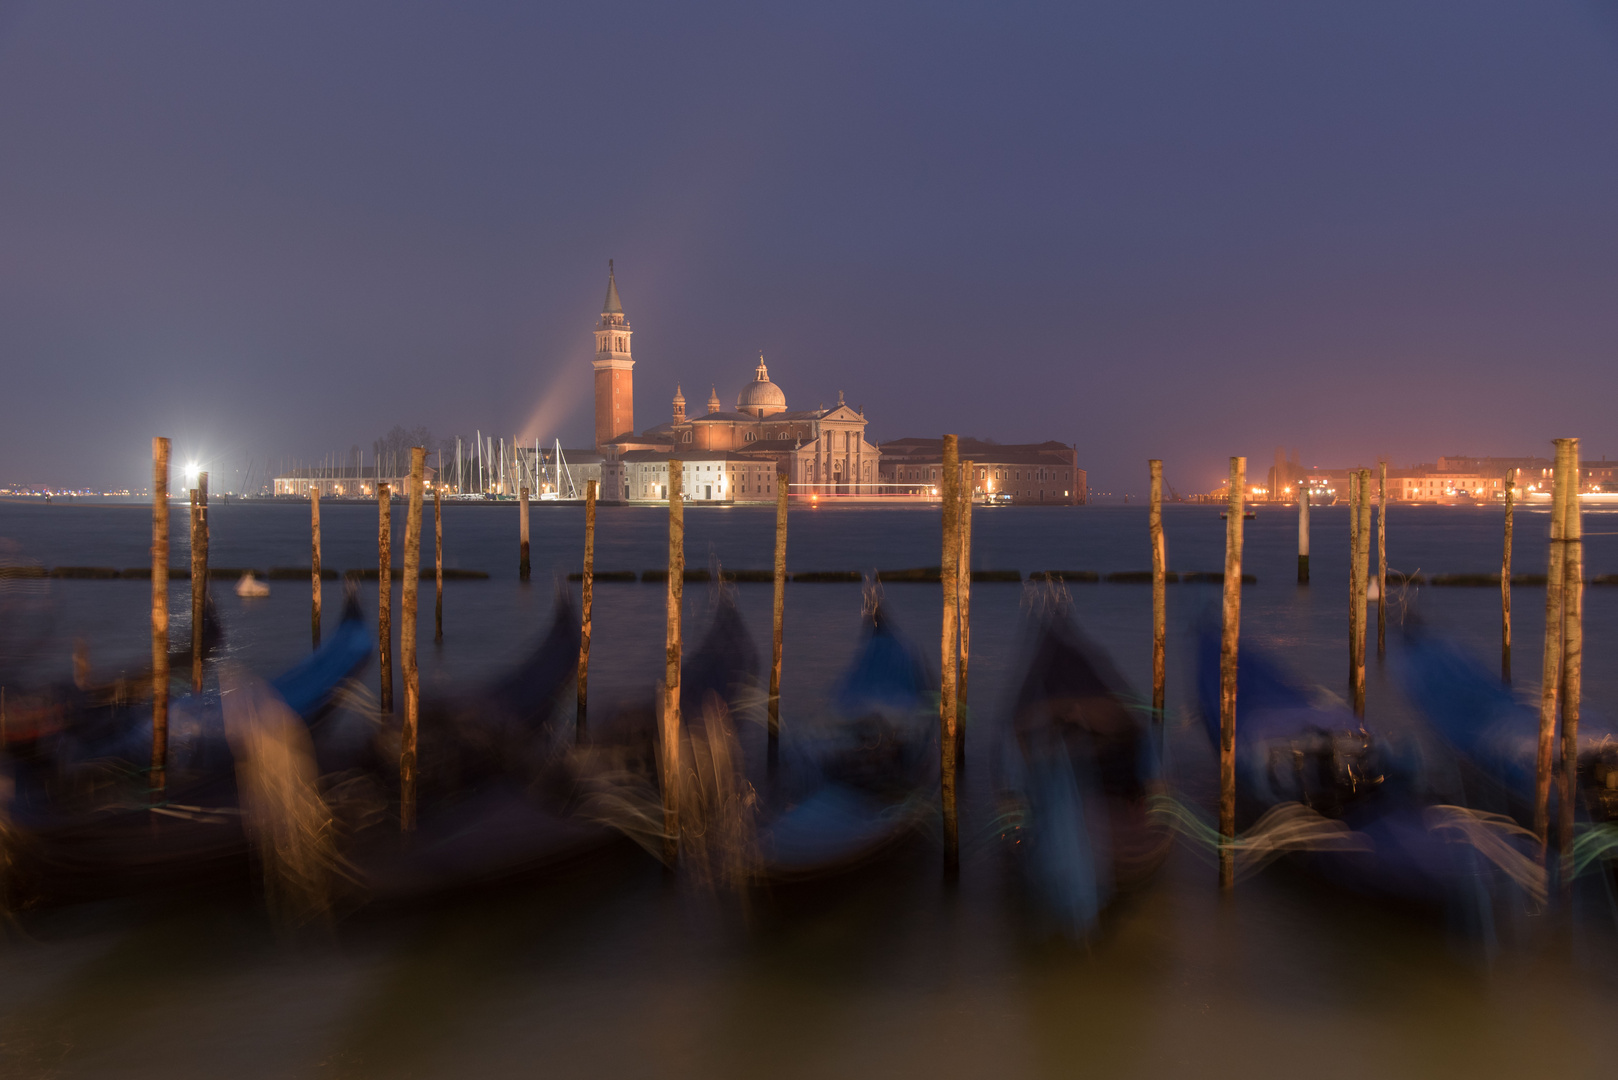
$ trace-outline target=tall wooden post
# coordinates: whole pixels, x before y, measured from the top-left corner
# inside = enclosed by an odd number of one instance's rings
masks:
[[[1583,592],[1582,521],[1578,497],[1581,467],[1578,438],[1565,439],[1568,446],[1568,493],[1564,518],[1563,630],[1561,704],[1562,724],[1558,843],[1563,859],[1564,872],[1562,882],[1564,889],[1569,884],[1577,793],[1578,742],[1582,688],[1582,596]]]
[[[666,649],[660,729],[663,754],[663,788],[665,843],[665,860],[672,865],[678,856],[680,831],[678,797],[680,769],[680,721],[683,579],[685,561],[683,543],[683,462],[671,459],[668,463],[669,516],[668,521],[669,542],[666,605]]]
[[[587,721],[588,675],[592,630],[593,584],[596,514],[599,480],[589,480],[587,484],[585,506],[585,538],[581,580],[582,588],[582,602],[581,631],[577,678],[576,740],[582,741]]]
[[[1504,519],[1504,536],[1501,581],[1502,627],[1502,680],[1509,684],[1512,678],[1511,665],[1511,638],[1512,634],[1511,595],[1513,528],[1516,468],[1506,472],[1504,487],[1505,512]]]
[[[1358,561],[1357,556],[1360,526],[1359,513],[1359,471],[1351,469],[1348,478],[1348,501],[1350,540],[1349,547],[1349,637],[1348,646],[1349,660],[1348,681],[1349,699],[1353,703],[1356,672],[1359,667],[1359,657],[1357,651],[1357,642],[1361,640],[1358,633],[1359,618],[1364,613],[1356,609],[1356,600],[1358,593]]]
[[[1386,549],[1387,465],[1385,460],[1379,463],[1379,480],[1377,502],[1378,601],[1377,610],[1378,624],[1377,644],[1379,657],[1385,656],[1387,568]]]
[[[1565,531],[1567,501],[1569,489],[1567,471],[1568,448],[1566,439],[1557,439],[1552,484],[1552,503],[1546,593],[1545,626],[1536,771],[1534,830],[1543,849],[1548,843],[1549,832],[1548,809],[1555,725],[1562,670],[1562,596],[1565,574]]]
[[[957,435],[944,435],[941,471],[943,617],[941,643],[941,789],[946,875],[958,874],[957,737],[958,714],[957,687],[959,646],[957,598],[960,548],[959,525],[959,464]]]
[[[434,494],[435,560],[435,643],[441,643],[443,638],[442,620],[443,572],[442,492],[442,481],[440,477],[435,477]]]
[[[151,548],[151,625],[153,736],[150,785],[156,797],[160,797],[166,786],[166,760],[170,671],[168,647],[169,617],[168,592],[169,534],[169,497],[168,490],[171,444],[169,438],[157,437],[153,441],[154,478],[153,483],[153,536]]]
[[[1358,527],[1356,533],[1356,547],[1353,554],[1356,588],[1352,601],[1357,621],[1354,628],[1355,665],[1351,688],[1355,714],[1363,717],[1365,706],[1365,664],[1368,617],[1367,602],[1371,524],[1371,474],[1369,469],[1360,469],[1356,477]]]
[[[1152,698],[1153,719],[1161,742],[1166,692],[1166,550],[1162,522],[1162,488],[1163,472],[1161,459],[1150,459],[1149,464],[1150,483],[1149,504],[1149,536],[1152,552]]]
[[[321,643],[322,629],[322,605],[323,591],[321,550],[320,493],[317,486],[312,486],[310,492],[311,518],[311,583],[312,591],[311,624],[312,646],[317,649]]]
[[[1308,584],[1310,579],[1310,509],[1307,479],[1299,481],[1298,512],[1298,584]]]
[[[771,768],[778,762],[780,719],[780,695],[783,651],[789,483],[789,477],[784,471],[776,474],[776,523],[773,576],[772,641],[772,656],[767,704],[767,761]]]
[[[1245,485],[1245,457],[1231,457],[1230,464],[1226,546],[1223,591],[1220,673],[1220,787],[1219,822],[1220,837],[1219,878],[1221,889],[1230,890],[1234,883],[1234,850],[1231,845],[1235,835],[1235,746],[1243,536],[1243,492]]]
[[[530,540],[529,517],[529,490],[524,485],[520,490],[519,524],[520,541],[519,577],[521,581],[530,581]]]
[[[190,501],[190,593],[192,622],[191,631],[191,680],[193,693],[200,693],[202,688],[202,674],[203,628],[206,582],[206,552],[203,538],[202,517],[199,488],[192,488],[189,493]]]
[[[379,702],[381,711],[385,714],[391,713],[393,708],[393,680],[391,646],[391,492],[388,484],[378,483],[377,488],[379,511],[378,540],[379,549],[378,604],[378,618],[380,683]]]
[[[958,775],[964,773],[966,765],[966,727],[970,716],[969,707],[968,680],[970,652],[971,537],[974,463],[969,460],[963,462],[959,471],[963,479],[959,502],[959,519],[958,526],[960,535],[957,594],[959,650],[960,662],[957,685],[956,766]]]
[[[426,452],[424,447],[412,447],[411,454],[403,574],[401,645],[401,662],[404,681],[406,710],[401,733],[400,767],[401,787],[401,826],[404,831],[414,831],[416,823],[417,752],[420,696],[417,657],[417,622],[423,501],[423,482]]]

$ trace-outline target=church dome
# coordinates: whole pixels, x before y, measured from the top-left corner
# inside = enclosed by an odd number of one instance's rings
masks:
[[[761,417],[785,411],[786,403],[784,393],[777,385],[770,381],[764,360],[761,354],[753,381],[746,385],[738,395],[737,410]]]

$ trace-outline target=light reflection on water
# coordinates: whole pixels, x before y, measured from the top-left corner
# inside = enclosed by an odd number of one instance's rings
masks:
[[[1577,917],[1507,915],[1501,951],[1488,962],[1426,919],[1338,896],[1279,866],[1218,899],[1211,866],[1182,848],[1150,889],[1120,905],[1102,937],[1085,949],[1028,940],[988,827],[993,799],[989,727],[1015,673],[1024,590],[982,583],[973,592],[972,730],[963,810],[964,870],[957,891],[939,886],[937,850],[920,843],[892,864],[852,880],[763,899],[748,912],[678,891],[655,867],[634,860],[563,883],[505,890],[422,911],[352,917],[330,943],[277,944],[252,912],[230,898],[59,913],[36,921],[0,955],[0,1064],[9,1075],[724,1075],[1152,1075],[1593,1074],[1614,1051],[1612,914],[1584,896]],[[517,584],[515,507],[446,507],[446,565],[490,570],[492,581],[445,583],[445,644],[431,645],[431,587],[424,592],[421,659],[429,694],[498,672],[548,620],[555,578],[575,569],[583,547],[581,510],[535,507],[533,585]],[[1346,511],[1315,509],[1312,587],[1295,587],[1295,517],[1262,509],[1248,528],[1243,640],[1267,643],[1334,693],[1346,683]],[[145,663],[148,584],[137,581],[52,581],[45,590],[8,593],[1,665],[7,682],[67,675],[72,640],[84,637],[99,675]],[[981,509],[974,518],[975,565],[990,569],[1138,570],[1149,565],[1143,508]],[[789,561],[794,570],[893,568],[937,564],[937,515],[924,509],[794,511]],[[0,505],[0,536],[45,565],[139,566],[148,563],[149,513],[144,507]],[[861,590],[854,585],[789,586],[783,695],[785,724],[812,715],[854,646]],[[646,693],[662,668],[662,588],[603,582],[597,587],[591,704],[601,710]],[[1390,564],[1431,574],[1497,570],[1498,511],[1395,507],[1389,521]],[[1190,714],[1189,627],[1218,589],[1170,587],[1169,770],[1181,798],[1206,804],[1215,783],[1213,760]],[[308,650],[308,586],[274,581],[270,597],[249,602],[216,585],[230,657],[269,673]],[[307,511],[298,506],[232,504],[213,509],[213,565],[263,568],[307,563]],[[1149,588],[1102,584],[1070,587],[1080,621],[1139,688],[1149,683]],[[773,511],[692,509],[688,514],[688,565],[769,566]],[[1498,591],[1426,588],[1416,601],[1424,619],[1493,658],[1498,655]],[[659,510],[601,508],[597,568],[639,570],[662,565],[667,548]],[[1586,593],[1586,713],[1612,709],[1618,589]],[[1165,514],[1171,568],[1198,571],[1222,566],[1223,525],[1214,506],[1170,506]],[[323,506],[327,567],[375,566],[375,508]],[[1518,688],[1536,689],[1544,591],[1519,587],[1515,605]],[[902,629],[936,649],[937,587],[890,584],[885,597]],[[1367,698],[1371,721],[1400,734],[1417,734],[1372,654]],[[1544,572],[1544,514],[1519,515],[1516,570]],[[740,606],[766,656],[770,587],[740,585]],[[1618,573],[1618,543],[1593,535],[1585,546],[1589,574]],[[687,640],[694,645],[706,623],[707,586],[687,586]],[[189,611],[183,582],[172,591],[177,634]],[[342,586],[327,584],[325,612],[335,619]],[[175,515],[176,564],[183,564],[184,514]],[[396,561],[402,557],[403,508],[394,519]],[[763,733],[743,732],[756,766]],[[24,643],[40,649],[19,672]]]

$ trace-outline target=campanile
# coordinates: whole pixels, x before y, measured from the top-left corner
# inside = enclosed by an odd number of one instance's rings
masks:
[[[597,450],[617,438],[634,434],[631,338],[631,328],[625,317],[616,286],[612,261],[609,259],[609,282],[603,309],[595,331],[596,351],[593,359],[595,402],[595,441]]]

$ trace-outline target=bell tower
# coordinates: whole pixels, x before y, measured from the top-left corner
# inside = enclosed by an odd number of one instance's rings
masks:
[[[609,259],[609,282],[602,313],[595,329],[596,349],[593,361],[595,398],[595,441],[597,450],[616,439],[634,434],[631,339],[632,331],[625,317],[615,282],[613,263]]]

